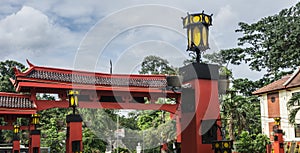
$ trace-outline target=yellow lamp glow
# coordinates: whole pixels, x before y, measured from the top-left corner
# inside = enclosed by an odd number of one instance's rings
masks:
[[[78,99],[79,91],[71,90],[70,90],[68,94],[69,98],[69,106],[72,107],[77,107],[78,105]]]
[[[36,125],[39,124],[40,116],[39,114],[32,114],[31,120],[31,124],[32,124]]]
[[[276,125],[280,125],[281,118],[280,117],[276,117],[274,118],[275,124]]]
[[[12,131],[16,134],[19,133],[20,129],[20,126],[16,125],[14,125],[14,131]]]

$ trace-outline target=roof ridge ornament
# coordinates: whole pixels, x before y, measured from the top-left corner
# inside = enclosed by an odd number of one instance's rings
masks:
[[[19,75],[23,72],[19,72],[21,71],[15,66],[16,67],[13,67],[15,74],[15,76]]]
[[[27,58],[26,60],[27,64],[31,67],[35,67],[34,66]]]

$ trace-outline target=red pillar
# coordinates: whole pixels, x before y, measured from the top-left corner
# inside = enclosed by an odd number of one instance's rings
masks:
[[[81,153],[83,149],[82,140],[82,119],[80,115],[76,114],[70,114],[72,115],[67,115],[66,119],[67,123],[67,132],[66,149],[66,153]]]
[[[16,135],[15,134],[13,141],[13,146],[12,153],[20,153],[20,140],[18,136]]]
[[[213,153],[212,146],[212,141],[221,140],[221,133],[219,127],[220,124],[219,119],[220,111],[218,97],[218,66],[214,65],[210,65],[198,63],[194,63],[181,68],[180,67],[180,72],[183,76],[183,85],[192,87],[190,88],[183,88],[182,92],[181,113],[181,127],[182,131],[181,136],[181,147],[182,153]]]
[[[284,153],[284,146],[283,135],[283,131],[280,129],[278,129],[274,131],[275,135],[274,136],[274,140],[273,145],[274,153]]]
[[[30,133],[29,148],[29,153],[38,153],[42,152],[40,150],[40,130],[31,130]]]

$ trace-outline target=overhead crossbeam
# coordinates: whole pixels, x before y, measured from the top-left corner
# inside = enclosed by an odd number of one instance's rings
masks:
[[[18,92],[29,92],[31,96],[30,100],[35,102],[38,111],[56,107],[61,108],[68,108],[69,106],[67,93],[71,90],[75,90],[79,91],[79,108],[93,108],[116,109],[128,109],[151,110],[162,110],[174,113],[177,111],[179,106],[181,93],[168,90],[166,90],[168,84],[166,75],[125,75],[98,73],[81,71],[35,66],[28,62],[30,67],[27,71],[21,72],[15,68],[16,79],[13,82]],[[39,93],[57,94],[59,96],[54,100],[40,100],[35,97]],[[161,101],[169,101],[165,103],[155,103],[159,99],[164,99]]]

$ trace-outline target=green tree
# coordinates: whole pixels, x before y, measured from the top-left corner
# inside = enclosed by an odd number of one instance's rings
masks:
[[[93,153],[97,151],[101,152],[105,152],[106,147],[107,143],[97,136],[95,134],[90,128],[86,127],[84,127],[83,130],[83,140],[82,138],[83,144],[83,152],[88,153]]]
[[[223,120],[223,123],[226,127],[228,132],[228,136],[230,140],[235,140],[237,136],[241,134],[243,132],[242,131],[246,130],[252,133],[260,133],[261,130],[260,125],[260,109],[259,102],[256,97],[252,96],[247,96],[239,95],[238,96],[236,92],[231,92],[226,95],[223,96],[221,107],[221,116]]]
[[[255,23],[249,24],[242,22],[239,23],[239,28],[235,31],[243,34],[243,36],[238,39],[238,44],[242,48],[235,48],[221,51],[221,55],[222,55],[224,59],[231,59],[230,62],[237,65],[242,62],[246,62],[252,70],[260,71],[263,69],[267,69],[267,76],[272,76],[277,78],[279,72],[285,69],[294,69],[300,65],[300,30],[299,26],[300,22],[300,2],[294,6],[288,9],[284,9],[277,14],[263,18]]]
[[[39,128],[41,131],[42,138],[41,139],[41,145],[45,147],[50,147],[50,149],[54,152],[64,152],[65,150],[66,130],[65,126],[66,126],[65,117],[68,113],[68,109],[58,108],[53,108],[51,109],[45,110],[38,112],[41,116]],[[49,100],[53,97],[48,97]]]
[[[11,60],[8,60],[0,62],[0,91],[5,92],[15,92],[14,86],[12,84],[10,80],[10,78],[14,79],[15,77],[14,67],[15,68],[20,69],[24,71],[26,69],[24,65],[18,62]]]
[[[170,74],[168,75],[174,74],[172,75],[176,74],[176,72],[175,68],[168,64],[170,63],[165,59],[163,59],[157,56],[150,55],[150,56],[145,57],[143,61],[141,66],[141,70],[138,72],[141,74]]]
[[[163,112],[161,111],[154,111],[150,110],[140,111],[138,118],[137,116],[137,125],[141,130],[145,130],[149,128],[154,127],[156,128],[157,127],[161,124],[163,123],[163,121],[161,117]]]
[[[267,144],[270,144],[270,140],[269,139],[266,135],[260,134],[251,134],[247,131],[243,131],[239,137],[236,143],[236,148],[238,152],[243,153],[250,153],[248,152],[255,153],[261,153],[266,152],[266,148]]]

